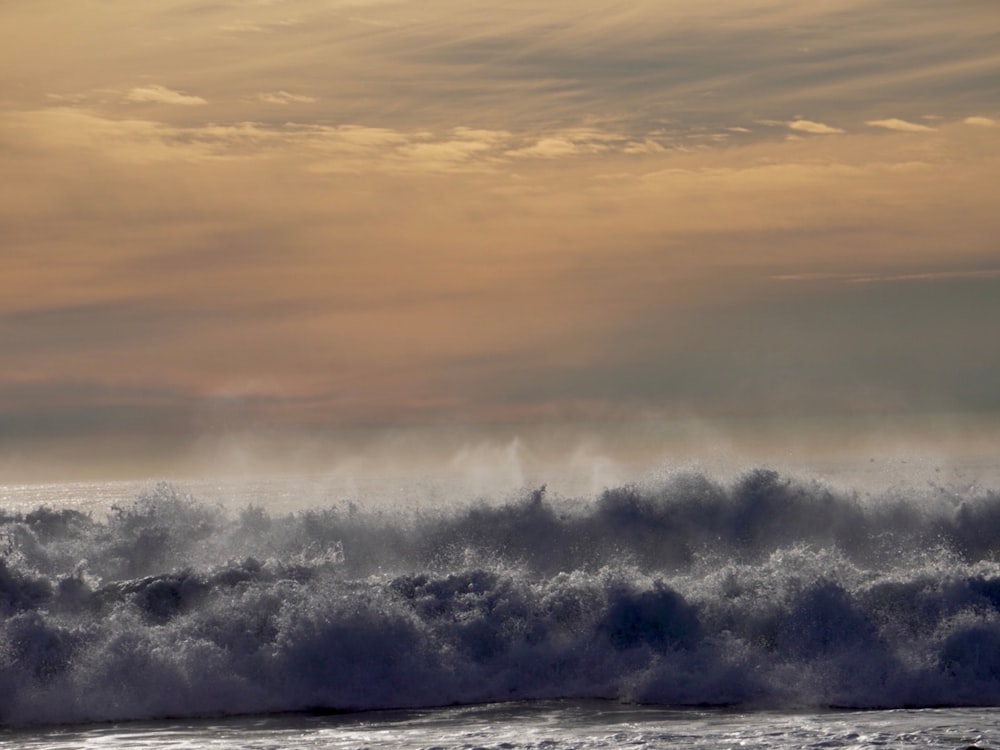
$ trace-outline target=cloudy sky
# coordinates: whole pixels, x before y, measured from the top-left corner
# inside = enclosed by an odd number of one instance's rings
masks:
[[[10,478],[26,467],[82,456],[121,469],[111,454],[153,456],[221,434],[254,431],[345,435],[356,429],[538,425],[709,420],[858,418],[870,423],[945,414],[954,431],[1000,412],[1000,23],[996,0],[622,0],[472,2],[460,0],[6,0],[0,10],[0,468]]]

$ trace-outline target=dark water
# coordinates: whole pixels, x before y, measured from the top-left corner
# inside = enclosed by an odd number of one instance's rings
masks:
[[[505,503],[465,503],[412,513],[366,510],[361,502],[273,516],[257,505],[234,511],[198,501],[164,484],[99,518],[66,508],[0,514],[0,723],[7,726],[249,714],[320,709],[349,711],[529,701],[602,699],[650,705],[753,712],[872,708],[995,706],[1000,698],[1000,492],[983,488],[862,495],[757,469],[725,484],[696,473],[610,490],[591,500],[550,497],[541,489],[527,490]]]

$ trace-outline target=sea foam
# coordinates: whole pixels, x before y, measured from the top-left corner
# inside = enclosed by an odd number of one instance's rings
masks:
[[[7,725],[307,710],[352,710],[550,698],[602,698],[673,705],[734,705],[756,707],[997,705],[1000,691],[1000,493],[983,489],[862,495],[757,469],[725,484],[696,473],[610,489],[591,499],[550,498],[543,488],[529,489],[503,503],[470,503],[409,513],[364,510],[362,502],[273,515],[255,504],[236,511],[200,501],[165,483],[99,518],[71,509],[44,508],[0,515],[0,722]]]

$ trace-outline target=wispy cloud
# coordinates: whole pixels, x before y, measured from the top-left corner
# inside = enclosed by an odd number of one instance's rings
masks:
[[[1000,279],[1000,269],[994,268],[976,269],[939,270],[916,272],[875,273],[867,272],[812,272],[776,274],[771,276],[773,280],[787,282],[837,282],[855,284],[895,283],[904,282],[923,282]]]
[[[987,117],[977,116],[970,116],[963,120],[964,124],[983,127],[995,127],[1000,125],[998,121]]]
[[[204,105],[208,103],[204,98],[168,88],[157,84],[133,88],[127,93],[127,99],[132,102],[165,104],[183,106],[195,106]]]
[[[291,93],[283,90],[275,92],[262,92],[257,94],[255,98],[259,101],[270,104],[284,105],[301,103],[302,104],[309,104],[316,103],[318,99],[307,95]]]
[[[531,159],[550,160],[603,155],[663,153],[666,149],[654,139],[644,134],[633,138],[617,132],[588,127],[556,130],[544,135],[458,126],[443,131],[394,129],[353,124],[334,126],[289,121],[284,123],[242,122],[228,124],[176,125],[156,120],[111,118],[91,108],[62,106],[8,115],[9,122],[34,132],[32,137],[56,145],[78,145],[102,150],[109,158],[129,161],[200,160],[267,157],[279,153],[314,171],[444,171],[470,168],[490,169],[503,162]]]
[[[270,21],[253,22],[245,20],[238,20],[222,24],[218,27],[220,31],[231,33],[261,33],[271,31],[285,27],[295,26],[300,23],[300,20],[295,18],[289,18]]]
[[[787,122],[788,127],[793,130],[806,133],[818,135],[824,135],[841,134],[845,132],[843,129],[835,127],[823,123],[802,119]]]
[[[920,133],[931,132],[936,129],[933,127],[911,122],[896,118],[887,118],[889,119],[869,120],[864,124],[874,127],[891,130],[899,132]]]

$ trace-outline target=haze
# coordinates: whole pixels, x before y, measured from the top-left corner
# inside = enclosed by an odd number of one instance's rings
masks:
[[[219,459],[245,470],[320,469],[377,447],[387,461],[434,451],[451,459],[466,446],[522,444],[529,455],[695,456],[701,451],[752,453],[754,458],[911,444],[933,452],[990,457],[1000,446],[1000,202],[1000,15],[995,0],[830,0],[819,4],[757,0],[479,3],[448,0],[73,0],[7,0],[0,16],[0,480],[207,470]]]

